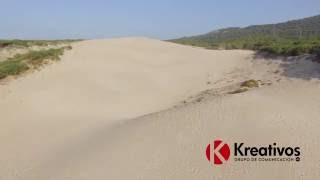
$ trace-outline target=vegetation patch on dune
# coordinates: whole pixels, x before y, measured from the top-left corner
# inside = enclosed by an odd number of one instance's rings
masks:
[[[259,81],[252,79],[242,82],[240,86],[243,87],[252,88],[259,87]]]
[[[0,79],[6,78],[7,76],[20,74],[30,69],[34,69],[39,67],[48,62],[48,60],[52,60],[54,61],[59,60],[61,55],[63,55],[65,49],[69,49],[72,47],[70,46],[65,46],[67,47],[53,49],[34,51],[29,51],[28,53],[22,54],[18,54],[13,57],[1,62],[0,63]]]
[[[0,40],[0,48],[9,47],[24,47],[41,46],[45,46],[54,45],[70,43],[78,41],[82,41],[77,39],[75,40]]]
[[[239,88],[235,90],[228,93],[229,94],[236,94],[245,92],[249,90],[250,89],[254,88],[258,88],[260,86],[260,82],[257,80],[252,79],[245,81],[241,83]]]
[[[17,75],[28,70],[29,68],[26,63],[22,62],[18,60],[10,60],[6,61],[0,62],[0,79],[2,79],[8,76],[9,75]]]
[[[60,48],[56,49],[52,49],[36,51],[31,51],[25,54],[18,54],[12,58],[9,59],[9,61],[12,59],[16,61],[27,61],[25,62],[35,67],[37,67],[43,64],[44,64],[45,60],[59,60],[59,56],[63,55],[64,49],[65,48]]]

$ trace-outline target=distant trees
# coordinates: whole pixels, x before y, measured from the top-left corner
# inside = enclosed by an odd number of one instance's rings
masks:
[[[320,43],[320,15],[299,20],[291,21],[284,23],[265,25],[251,26],[244,28],[227,28],[211,32],[203,35],[191,37],[187,37],[179,39],[171,40],[173,42],[190,45],[204,47],[210,49],[246,49],[269,52],[275,54],[289,55],[293,56],[307,53],[311,53],[319,55]]]

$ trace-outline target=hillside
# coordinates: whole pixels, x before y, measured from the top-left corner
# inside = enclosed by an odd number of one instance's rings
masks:
[[[275,24],[257,25],[250,26],[243,28],[235,27],[216,30],[203,35],[194,36],[171,40],[173,42],[190,45],[205,47],[211,49],[217,49],[221,48],[226,49],[242,49],[261,50],[276,54],[294,55],[298,55],[306,53],[315,53],[319,52],[320,46],[320,15],[312,17]]]

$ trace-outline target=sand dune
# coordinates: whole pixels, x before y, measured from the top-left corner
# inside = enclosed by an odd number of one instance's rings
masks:
[[[319,65],[302,57],[286,61],[259,57],[250,51],[218,51],[189,47],[147,38],[122,38],[118,39],[82,41],[74,44],[73,49],[65,54],[60,62],[49,65],[39,71],[0,85],[0,109],[1,119],[0,140],[0,179],[11,180],[38,180],[51,179],[58,180],[117,179],[286,179],[315,179],[320,176],[320,155],[318,150],[320,146],[320,96]],[[263,145],[275,142],[287,145],[299,145],[302,150],[302,162],[276,163],[264,162],[258,163],[235,162],[231,160],[222,166],[215,166],[205,159],[205,146],[215,138],[222,138],[225,142],[243,141],[256,145]],[[260,80],[261,87],[238,94],[227,94],[239,87],[239,83],[249,79]]]

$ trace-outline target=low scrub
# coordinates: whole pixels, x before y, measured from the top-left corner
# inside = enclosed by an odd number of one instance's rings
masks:
[[[78,41],[82,41],[80,40],[0,40],[0,48],[9,47],[25,47],[40,46],[44,46],[55,45],[69,43]]]
[[[315,54],[319,52],[320,42],[320,37],[307,38],[303,39],[291,39],[281,38],[267,37],[263,37],[255,36],[257,37],[244,38],[233,40],[228,40],[215,42],[205,41],[201,41],[192,39],[188,39],[172,40],[172,42],[181,43],[181,44],[197,46],[204,47],[208,49],[245,49],[259,51],[277,55],[294,56],[305,54]]]
[[[31,51],[25,54],[18,54],[11,59],[23,61],[25,60],[28,64],[36,67],[40,66],[44,64],[45,60],[59,60],[59,58],[62,54],[63,56],[64,48],[60,48],[56,49],[52,49],[36,51]]]
[[[29,68],[26,64],[20,61],[16,60],[7,60],[9,61],[0,62],[0,79],[2,79],[10,75],[17,75],[24,72],[28,70]]]
[[[41,66],[47,62],[49,60],[59,60],[61,55],[63,55],[65,49],[69,49],[69,47],[63,47],[65,48],[52,49],[35,51],[31,51],[27,53],[23,54],[18,54],[13,57],[6,60],[2,62],[0,62],[0,79],[2,79],[8,76],[13,75],[17,75],[22,73],[28,70],[28,69],[37,68]]]

